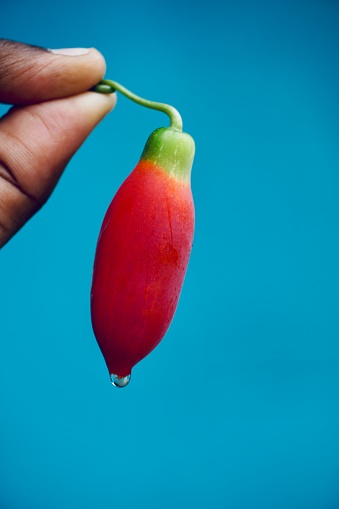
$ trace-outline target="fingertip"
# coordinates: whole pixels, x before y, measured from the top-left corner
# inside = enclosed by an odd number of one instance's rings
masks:
[[[92,65],[94,68],[94,63],[97,73],[98,81],[102,79],[104,76],[106,72],[106,68],[107,68],[105,59],[101,52],[95,48],[90,48],[88,53],[86,55],[82,55],[86,57],[86,58],[91,59]],[[96,84],[95,82],[94,85]]]
[[[72,98],[71,99],[75,107],[84,118],[94,126],[98,123],[115,107],[117,99],[116,93],[107,95],[94,92],[85,92]]]

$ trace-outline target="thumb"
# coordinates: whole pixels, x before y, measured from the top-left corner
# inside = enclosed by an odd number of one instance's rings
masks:
[[[77,94],[85,91],[91,88],[101,80],[106,70],[106,64],[102,55],[94,49],[75,48],[51,51],[38,47],[7,40],[0,39],[0,102],[11,104],[30,104]]]
[[[0,120],[0,247],[6,243],[9,239],[44,203],[52,191],[69,160],[100,120],[115,106],[115,94],[107,96],[92,92],[86,92],[75,96],[23,107],[15,107]]]

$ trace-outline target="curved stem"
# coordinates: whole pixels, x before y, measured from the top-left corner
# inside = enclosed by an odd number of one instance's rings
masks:
[[[179,113],[175,108],[170,105],[162,103],[147,100],[136,95],[118,83],[114,81],[110,80],[102,80],[91,90],[101,93],[106,94],[110,94],[116,91],[118,91],[124,95],[128,98],[137,103],[148,108],[154,109],[165,113],[169,116],[170,120],[170,127],[182,131],[182,121],[181,117]]]

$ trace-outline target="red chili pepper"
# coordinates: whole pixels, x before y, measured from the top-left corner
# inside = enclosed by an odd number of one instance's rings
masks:
[[[194,208],[190,183],[191,170],[194,154],[194,140],[187,134],[182,132],[181,118],[177,111],[169,106],[144,100],[132,94],[115,82],[104,80],[95,90],[105,93],[112,92],[112,87],[120,91],[136,102],[168,113],[171,119],[171,127],[158,129],[150,135],[138,164],[121,186],[109,206],[100,231],[95,258],[91,296],[91,309],[93,330],[109,370],[112,383],[120,387],[127,385],[133,366],[152,351],[165,335],[175,312],[183,283],[191,250],[194,230]]]

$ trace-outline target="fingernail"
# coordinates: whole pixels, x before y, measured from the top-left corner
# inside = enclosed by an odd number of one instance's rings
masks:
[[[50,49],[49,51],[55,54],[63,55],[68,56],[78,56],[88,54],[90,50],[90,48],[65,48],[61,49]]]

